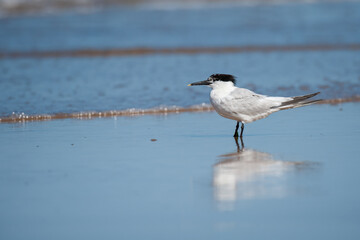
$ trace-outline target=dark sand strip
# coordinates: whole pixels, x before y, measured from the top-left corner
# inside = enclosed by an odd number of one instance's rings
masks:
[[[282,52],[305,51],[337,51],[339,50],[356,51],[360,50],[360,43],[355,43],[353,44],[321,44],[299,45],[276,45],[254,46],[244,46],[222,47],[195,47],[163,48],[142,48],[96,49],[84,49],[64,50],[42,51],[18,52],[0,52],[0,58],[50,58],[73,57],[99,57],[122,56],[141,55],[164,54],[212,54],[235,53],[268,52]]]
[[[177,107],[146,109],[136,109],[118,110],[99,112],[88,112],[66,113],[49,114],[37,115],[15,114],[10,116],[0,117],[0,123],[13,123],[20,122],[37,121],[41,121],[61,119],[87,119],[107,117],[126,117],[146,115],[161,115],[181,113],[188,112],[206,112],[214,110],[211,105],[204,104],[187,108]],[[315,103],[316,104],[329,104],[334,105],[342,103],[353,102],[360,102],[360,96],[354,96],[356,97],[337,99],[332,99],[322,100]]]

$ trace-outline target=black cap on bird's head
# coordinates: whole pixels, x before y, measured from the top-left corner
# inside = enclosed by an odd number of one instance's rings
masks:
[[[236,79],[235,81],[235,76],[228,74],[212,74],[208,79],[208,80],[211,79],[214,81],[233,82],[235,85]]]
[[[234,85],[236,81],[234,76],[229,74],[212,74],[208,79],[204,81],[196,82],[190,84],[187,86],[202,85],[209,85],[217,81],[228,82],[232,82]]]

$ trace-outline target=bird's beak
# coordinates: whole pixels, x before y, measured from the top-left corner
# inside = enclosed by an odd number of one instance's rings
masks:
[[[207,80],[202,81],[196,82],[189,84],[188,85],[188,86],[203,85],[207,85],[211,84],[211,82]]]

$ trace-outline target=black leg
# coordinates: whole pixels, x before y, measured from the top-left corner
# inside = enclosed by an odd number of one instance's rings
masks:
[[[241,129],[240,138],[242,139],[244,128],[244,124],[242,122]]]
[[[236,138],[238,138],[238,134],[239,122],[237,122],[235,132],[233,137]]]

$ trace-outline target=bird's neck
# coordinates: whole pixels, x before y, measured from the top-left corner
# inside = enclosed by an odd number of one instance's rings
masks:
[[[210,86],[212,87],[212,92],[214,92],[218,95],[225,95],[229,93],[234,90],[235,87],[233,83],[231,82],[220,82],[218,83],[214,83]]]

